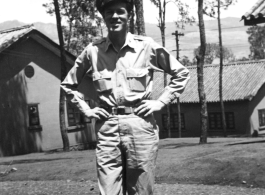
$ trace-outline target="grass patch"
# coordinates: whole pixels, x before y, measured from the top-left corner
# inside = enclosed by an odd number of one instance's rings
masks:
[[[166,139],[160,140],[159,151],[157,161],[156,179],[157,183],[179,183],[192,184],[194,183],[212,185],[212,184],[237,186],[265,188],[265,138],[208,138],[208,144],[200,145],[199,138],[182,138],[180,139]],[[95,150],[85,150],[81,151],[44,153],[35,153],[27,155],[0,158],[0,173],[12,167],[19,169],[5,176],[0,177],[0,181],[23,181],[32,180],[36,181],[59,180],[70,180],[75,181],[86,180],[97,181]],[[10,161],[12,163],[9,167]]]

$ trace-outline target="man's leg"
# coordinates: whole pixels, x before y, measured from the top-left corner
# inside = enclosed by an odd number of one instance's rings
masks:
[[[126,173],[126,184],[128,195],[151,195],[154,193],[155,171],[155,163],[157,155],[159,138],[158,135],[158,128],[152,115],[146,118],[142,118],[137,116],[129,116],[123,118],[119,120],[121,129],[120,130],[122,134],[122,131],[125,135],[121,137],[123,147],[125,148],[127,160]]]
[[[97,163],[98,182],[101,195],[123,195],[123,186],[122,155],[120,145],[120,140],[118,128],[118,118],[112,117],[106,121],[98,121],[96,125],[96,129],[98,133],[98,139],[96,151]]]

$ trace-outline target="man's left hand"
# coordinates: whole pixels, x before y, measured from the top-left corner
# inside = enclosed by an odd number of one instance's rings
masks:
[[[140,103],[140,107],[139,105],[135,110],[135,114],[138,115],[142,115],[143,113],[145,118],[146,117],[154,112],[159,111],[165,106],[165,104],[158,100],[144,100]]]

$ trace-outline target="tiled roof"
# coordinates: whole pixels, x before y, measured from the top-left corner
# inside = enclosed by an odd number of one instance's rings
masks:
[[[35,29],[34,25],[25,25],[27,26],[23,26],[5,30],[0,31],[0,53],[2,52],[10,46],[15,43],[20,39],[26,36],[30,37],[47,48],[48,49],[57,55],[60,56],[60,49],[59,45],[43,34],[39,31]],[[76,57],[68,51],[64,51],[66,52],[66,60],[71,64],[73,64]]]
[[[224,65],[223,70],[223,100],[226,101],[251,100],[252,97],[254,97],[265,82],[265,60],[261,61],[250,61],[234,63]],[[206,97],[208,102],[219,102],[219,65],[206,65],[204,68],[204,78]],[[199,102],[198,92],[197,71],[197,67],[194,66],[189,68],[190,72],[191,78],[187,85],[185,90],[180,97],[180,101],[184,103]],[[163,90],[163,73],[155,72],[154,84],[153,99],[157,99],[161,94]],[[168,75],[168,82],[170,78]]]
[[[19,27],[6,30],[0,31],[0,52],[1,52],[8,47],[14,43],[26,34],[35,29],[33,25],[27,25],[25,26]]]
[[[245,25],[252,25],[256,24],[263,23],[265,22],[265,0],[258,0],[256,4],[246,13],[242,16],[242,18],[245,22]]]

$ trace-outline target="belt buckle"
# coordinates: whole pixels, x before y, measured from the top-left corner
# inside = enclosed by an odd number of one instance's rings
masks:
[[[117,109],[117,114],[119,114],[124,115],[125,113],[125,106],[118,106]]]

